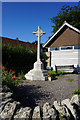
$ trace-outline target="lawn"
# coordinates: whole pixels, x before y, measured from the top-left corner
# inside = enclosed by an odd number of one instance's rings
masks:
[[[67,78],[69,79],[65,79],[70,82],[74,81],[74,79],[71,79]]]

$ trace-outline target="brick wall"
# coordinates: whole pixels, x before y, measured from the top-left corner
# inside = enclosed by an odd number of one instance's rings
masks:
[[[34,49],[38,46],[37,45],[32,43],[20,41],[21,40],[12,39],[4,37],[0,37],[0,41],[2,38],[2,43],[6,45],[7,46],[9,45],[7,44],[14,45],[12,46],[16,47],[20,45],[23,47],[30,49]]]

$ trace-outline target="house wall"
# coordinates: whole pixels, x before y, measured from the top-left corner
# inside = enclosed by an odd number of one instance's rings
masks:
[[[80,65],[80,56],[79,58],[80,54],[80,50],[60,50],[62,51],[58,50],[60,51],[51,51],[51,68],[52,66],[55,71],[55,65],[58,66],[63,66],[70,65],[74,65],[74,67],[77,67],[77,65]]]

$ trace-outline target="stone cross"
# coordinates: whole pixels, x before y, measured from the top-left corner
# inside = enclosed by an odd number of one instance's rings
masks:
[[[32,33],[34,34],[38,37],[38,41],[37,52],[37,61],[40,61],[40,37],[44,34],[46,33],[44,32],[40,29],[40,26],[38,26],[38,29],[34,32]]]

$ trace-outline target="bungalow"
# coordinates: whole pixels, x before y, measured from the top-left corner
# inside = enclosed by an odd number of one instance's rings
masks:
[[[79,59],[80,51],[80,30],[79,30],[71,25],[65,21],[62,26],[58,29],[58,31],[49,38],[43,46],[43,48],[47,48],[48,50],[49,51],[45,53],[48,55],[47,66],[51,66],[53,69],[54,70],[56,69],[56,65],[58,67],[62,67],[62,70],[65,66],[67,68],[66,71],[70,70],[70,68],[69,70],[70,66],[75,66],[73,67],[78,69],[76,70],[79,70],[80,64],[80,57]]]

